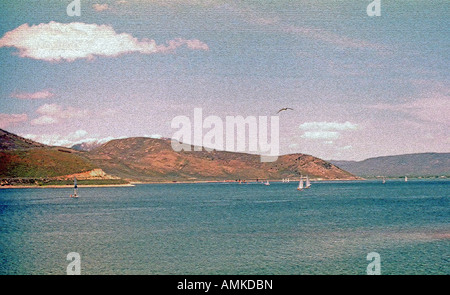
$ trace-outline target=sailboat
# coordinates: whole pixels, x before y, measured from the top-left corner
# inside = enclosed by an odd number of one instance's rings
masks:
[[[307,175],[305,184],[305,188],[310,188],[311,184],[309,178],[309,176]]]
[[[78,193],[77,180],[75,176],[74,179],[74,194],[69,196],[72,198],[78,198]]]
[[[270,185],[269,181],[267,180],[265,184],[266,186]]]
[[[304,187],[303,184],[303,177],[301,177],[299,183],[298,188],[297,186],[297,190],[301,191],[301,189],[302,191]]]
[[[384,185],[386,182],[385,177],[383,177],[382,182]]]
[[[404,181],[407,182],[408,181],[408,177],[406,176],[405,175]]]

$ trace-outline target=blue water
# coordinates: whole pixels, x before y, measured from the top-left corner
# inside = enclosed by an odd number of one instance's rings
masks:
[[[72,199],[67,197],[72,193],[70,189],[0,189],[0,274],[65,274],[68,263],[65,256],[70,252],[81,253],[81,274],[365,274],[368,263],[365,256],[372,251],[381,254],[381,274],[450,274],[450,210],[449,203],[450,181],[410,181],[406,183],[401,181],[389,181],[384,185],[378,181],[350,182],[315,182],[310,189],[298,193],[296,183],[248,184],[223,183],[209,184],[153,184],[111,188],[80,188],[80,199]]]

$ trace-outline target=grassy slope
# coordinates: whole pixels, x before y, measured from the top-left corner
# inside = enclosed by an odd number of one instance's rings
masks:
[[[88,161],[88,160],[81,156],[72,152],[69,153],[57,148],[37,148],[33,149],[19,150],[0,151],[0,178],[29,178],[52,177],[83,172],[97,168]]]
[[[8,150],[27,149],[32,148],[45,147],[45,145],[16,135],[7,131],[0,129],[0,151],[3,150]]]

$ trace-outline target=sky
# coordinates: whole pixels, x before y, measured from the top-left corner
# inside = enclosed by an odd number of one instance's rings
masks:
[[[372,157],[420,152],[450,152],[449,33],[450,6],[448,1],[381,0],[381,16],[369,17],[365,9],[372,1],[358,0],[275,0],[271,1],[183,0],[80,0],[81,16],[69,16],[66,10],[71,0],[0,0],[0,128],[46,144],[69,146],[83,142],[106,142],[110,139],[139,136],[170,138],[177,131],[170,126],[176,116],[193,117],[195,108],[202,108],[203,116],[274,116],[279,109],[285,107],[294,108],[279,114],[280,154],[306,153],[328,160],[361,160]]]

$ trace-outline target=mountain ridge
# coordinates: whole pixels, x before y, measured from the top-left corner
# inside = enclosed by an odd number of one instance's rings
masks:
[[[222,180],[229,179],[278,179],[290,177],[297,177],[301,174],[307,174],[319,179],[358,179],[352,175],[318,158],[309,155],[295,154],[280,156],[276,162],[262,163],[260,159],[260,155],[222,151],[186,151],[176,152],[171,148],[171,139],[157,139],[141,137],[130,138],[113,140],[91,151],[87,157],[99,165],[108,173],[115,175],[120,175],[144,181],[152,179],[160,180],[169,176],[174,180],[209,180],[218,179]]]
[[[41,147],[46,147],[46,145],[37,142],[14,134],[2,129],[0,129],[0,150],[12,150],[23,149]]]
[[[106,177],[120,178],[131,182],[136,181],[147,182],[188,181],[209,181],[292,178],[307,174],[313,179],[341,179],[354,180],[359,178],[321,159],[306,154],[293,154],[280,156],[276,162],[262,163],[259,155],[221,151],[188,151],[175,152],[171,146],[170,139],[158,139],[142,137],[136,137],[112,140],[90,151],[79,151],[68,148],[48,146],[43,145],[5,131],[8,136],[8,141],[16,144],[4,144],[5,149],[0,149],[0,178],[9,177],[58,177],[87,172],[96,169],[100,169],[105,172]]]
[[[340,161],[330,160],[330,162],[343,169],[361,177],[368,177],[385,176],[389,177],[416,176],[428,177],[433,176],[450,176],[450,153],[442,153],[431,152],[427,153],[414,153],[398,155],[384,156],[370,158],[360,161]]]

